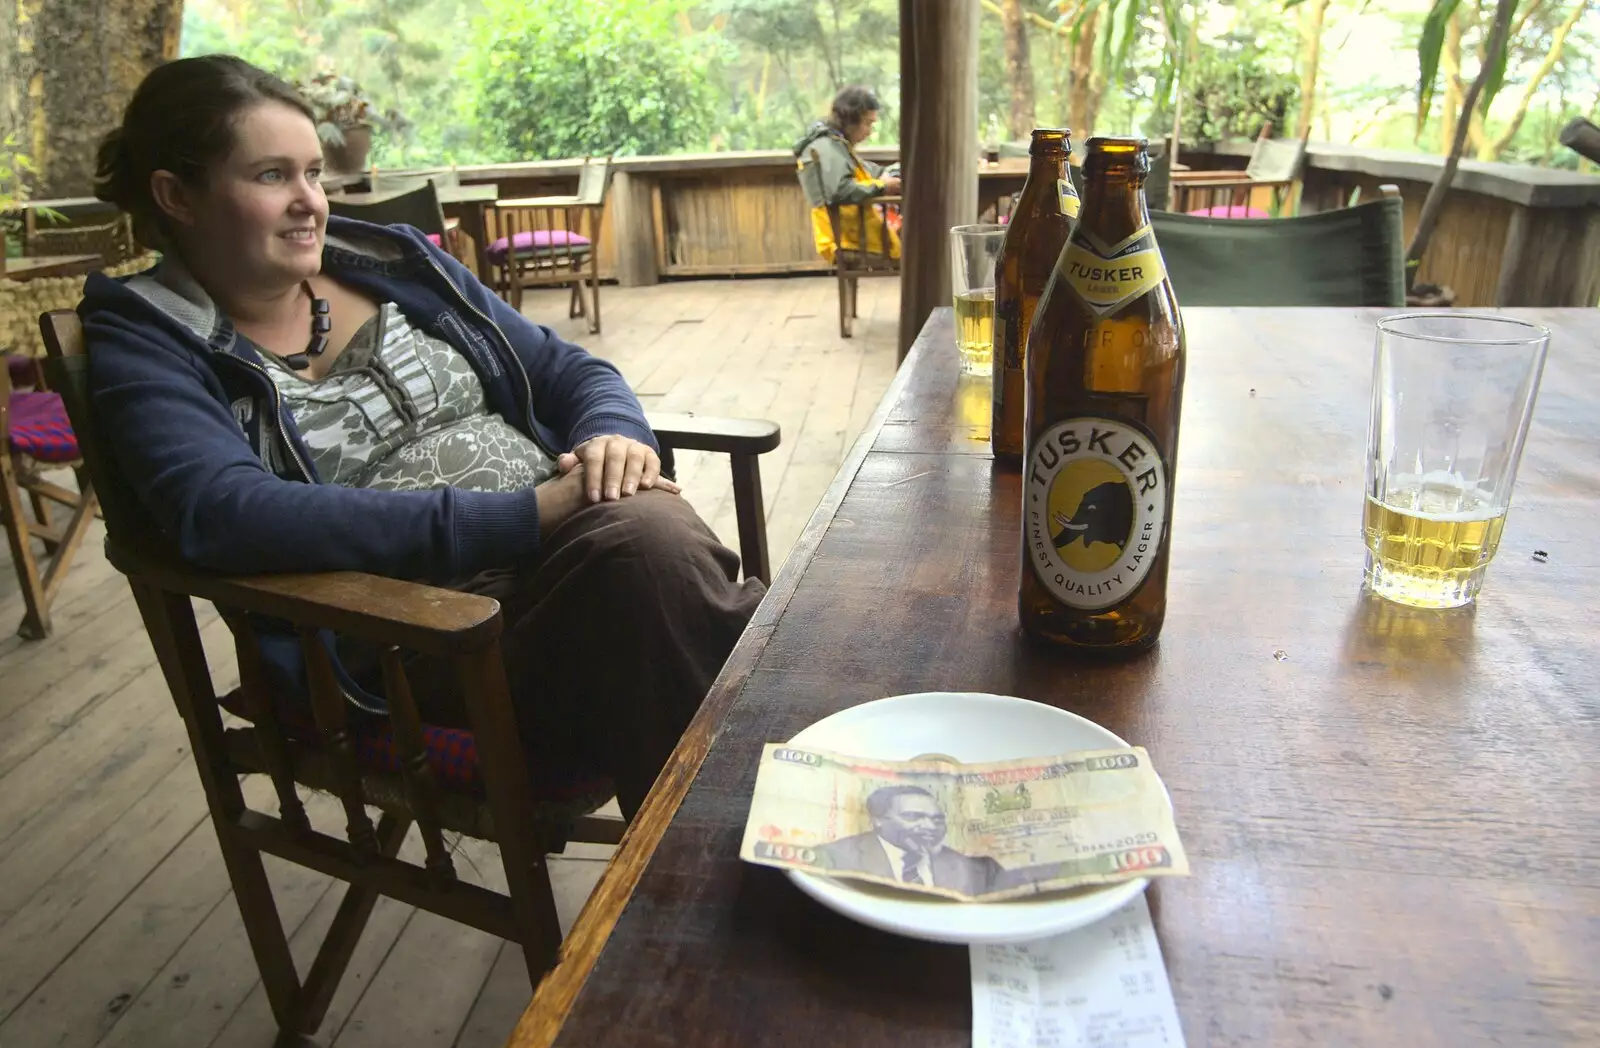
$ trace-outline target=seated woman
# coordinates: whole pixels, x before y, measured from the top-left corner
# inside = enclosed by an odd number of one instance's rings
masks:
[[[613,778],[624,814],[635,812],[765,591],[760,581],[737,582],[737,563],[662,474],[657,445],[636,396],[614,367],[520,316],[417,230],[330,218],[321,184],[322,153],[311,111],[287,83],[236,58],[212,55],[164,64],[149,75],[100,149],[97,194],[132,214],[140,240],[165,252],[159,266],[126,280],[90,277],[83,304],[95,411],[154,523],[197,566],[236,573],[354,570],[445,585],[498,598],[505,617],[504,658],[521,734],[533,761],[588,768]],[[417,659],[412,678],[425,721],[467,726],[449,667]],[[356,705],[383,709],[359,650],[340,641],[341,679]],[[287,643],[278,672],[287,682],[304,678],[297,648]]]
[[[853,86],[842,89],[833,100],[828,120],[815,122],[793,149],[803,192],[811,209],[814,237],[819,255],[832,263],[837,249],[860,250],[862,222],[866,225],[867,252],[882,255],[885,234],[889,239],[889,256],[899,259],[900,245],[897,231],[888,227],[881,208],[861,207],[863,203],[884,195],[898,195],[902,187],[897,167],[885,168],[857,156],[853,148],[871,136],[881,107],[875,94],[867,87]],[[841,243],[836,246],[827,208],[837,203],[840,207]]]

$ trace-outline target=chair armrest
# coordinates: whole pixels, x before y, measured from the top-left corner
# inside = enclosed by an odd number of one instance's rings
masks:
[[[108,542],[108,554],[114,566],[130,578],[249,613],[287,620],[297,625],[329,629],[382,644],[393,644],[425,653],[448,656],[482,649],[499,637],[502,627],[499,604],[493,598],[353,571],[245,576],[227,576],[202,572],[164,557],[155,557]]]
[[[779,424],[762,420],[652,412],[647,415],[651,427],[663,445],[678,449],[749,455],[760,455],[779,447],[781,435]]]

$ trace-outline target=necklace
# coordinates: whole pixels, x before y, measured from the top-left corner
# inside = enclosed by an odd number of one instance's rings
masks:
[[[305,351],[280,358],[293,370],[300,371],[308,369],[311,365],[311,358],[319,357],[327,349],[331,327],[331,307],[328,299],[316,296],[308,281],[302,281],[302,287],[310,300],[311,334]]]

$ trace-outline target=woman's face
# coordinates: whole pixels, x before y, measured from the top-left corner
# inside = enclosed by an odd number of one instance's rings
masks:
[[[263,286],[301,281],[319,272],[328,204],[319,180],[324,159],[314,123],[298,110],[278,102],[262,102],[239,114],[233,125],[235,144],[228,158],[212,166],[202,191],[187,195],[187,216],[176,216],[184,228],[185,254],[207,266],[211,276]]]
[[[871,136],[878,118],[878,110],[868,110],[852,129],[849,137],[852,144],[859,144]]]

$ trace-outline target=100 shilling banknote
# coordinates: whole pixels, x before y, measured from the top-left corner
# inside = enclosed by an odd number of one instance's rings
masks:
[[[955,899],[992,901],[1087,885],[1110,883],[1141,877],[1186,875],[1189,871],[1168,795],[1142,746],[979,764],[962,764],[942,759],[886,762],[786,744],[765,745],[740,853],[745,861],[837,877],[852,878]]]

